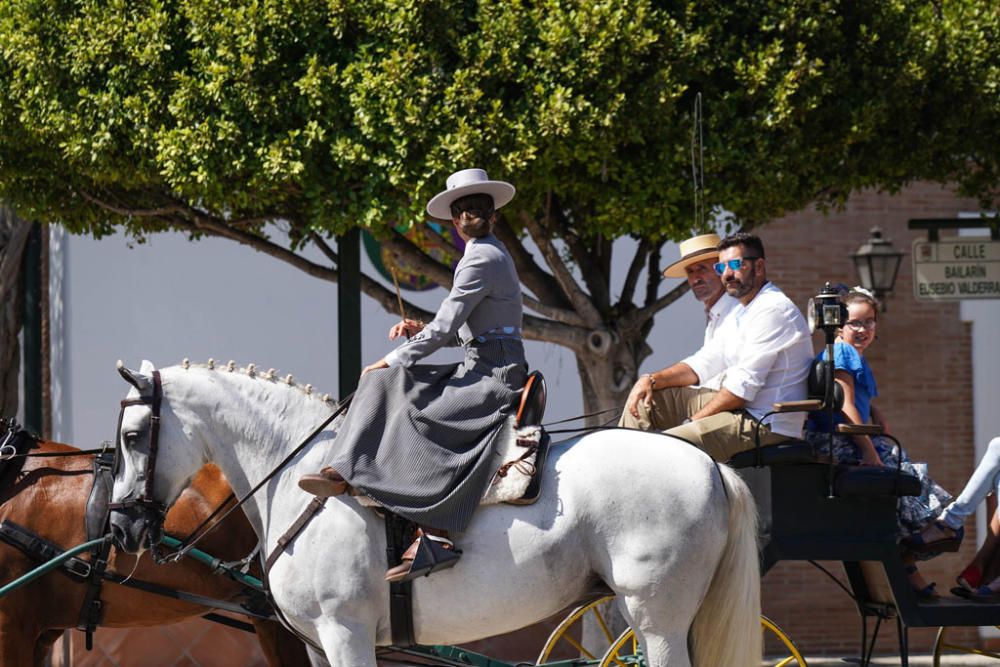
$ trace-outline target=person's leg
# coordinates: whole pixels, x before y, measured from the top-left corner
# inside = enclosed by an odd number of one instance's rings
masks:
[[[619,422],[620,427],[651,431],[665,431],[680,424],[692,414],[696,413],[714,397],[716,392],[710,389],[686,387],[672,387],[652,392],[651,407],[641,402],[638,406],[638,416],[633,416],[627,409],[623,412]]]
[[[1000,437],[992,439],[983,457],[958,497],[946,507],[937,520],[931,523],[911,540],[911,548],[924,551],[933,550],[927,548],[952,543],[948,550],[955,550],[964,533],[963,526],[965,519],[973,513],[990,491],[997,491],[1000,480]]]
[[[1000,479],[1000,437],[992,439],[982,459],[960,494],[941,514],[940,520],[949,527],[956,530],[963,525],[966,518],[975,512],[978,506],[989,492],[997,490]]]
[[[988,580],[995,579],[998,575],[998,565],[995,561],[995,557],[1000,540],[1000,518],[997,514],[995,496],[990,496],[987,501],[990,518],[984,542],[970,563],[960,574],[957,578],[959,585],[969,590],[977,588],[984,579]]]
[[[755,447],[754,422],[752,418],[744,413],[723,412],[669,429],[666,433],[690,441],[709,454],[716,461],[726,462],[735,454]],[[762,425],[760,433],[760,441],[762,446],[777,444],[790,438],[771,433],[768,426]]]

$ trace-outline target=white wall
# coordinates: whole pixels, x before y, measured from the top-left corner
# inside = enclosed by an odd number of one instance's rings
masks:
[[[118,358],[136,368],[145,357],[159,366],[173,365],[188,357],[192,362],[235,360],[239,365],[254,363],[263,370],[272,367],[337,396],[337,284],[317,280],[275,259],[229,241],[209,238],[190,243],[183,234],[170,233],[154,235],[144,244],[130,244],[120,234],[98,241],[83,237],[67,237],[54,245],[53,265],[62,261],[63,283],[53,285],[63,306],[62,337],[53,330],[53,343],[58,349],[55,384],[63,387],[62,399],[54,408],[57,438],[84,448],[112,438],[120,400],[128,389],[114,369]],[[701,340],[704,322],[701,306],[688,294],[661,314],[648,342],[656,352],[643,366],[643,372],[661,367],[693,351]],[[553,344],[529,342],[526,349],[530,366],[543,370],[549,385],[548,420],[580,415],[583,408],[575,359],[563,348]],[[387,339],[387,330],[397,319],[366,297],[362,300],[363,365],[376,360],[394,347]],[[445,293],[440,289],[406,295],[433,311]],[[619,241],[614,274],[622,277],[631,257],[631,242]],[[436,353],[434,361],[457,358],[454,350]],[[676,250],[672,244],[664,249],[664,258],[674,258]],[[362,270],[375,275],[364,255]],[[668,281],[661,293],[679,281]]]

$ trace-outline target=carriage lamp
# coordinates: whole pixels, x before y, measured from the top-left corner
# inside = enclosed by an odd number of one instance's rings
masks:
[[[814,332],[818,329],[823,330],[830,340],[836,335],[836,331],[842,327],[847,318],[847,308],[841,300],[839,290],[826,283],[825,287],[814,297],[810,298],[807,308],[807,319],[810,332]]]
[[[850,255],[855,264],[861,286],[872,292],[880,304],[881,310],[885,310],[885,297],[893,288],[901,261],[904,253],[895,249],[890,241],[884,238],[882,230],[876,226],[871,229],[869,238],[854,254]]]

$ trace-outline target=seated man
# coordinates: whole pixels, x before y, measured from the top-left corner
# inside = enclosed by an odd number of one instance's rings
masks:
[[[693,355],[665,369],[644,375],[636,383],[630,393],[619,426],[661,431],[692,441],[718,461],[726,461],[737,453],[754,447],[754,420],[772,409],[773,403],[806,399],[807,373],[813,356],[810,335],[804,318],[795,305],[775,286],[767,281],[763,243],[756,235],[737,233],[719,242],[719,261],[715,267],[729,295],[741,302],[724,320],[715,336]],[[804,413],[773,414],[760,426],[761,445],[772,445],[801,435]],[[704,378],[710,378],[724,373],[720,389],[694,388]]]

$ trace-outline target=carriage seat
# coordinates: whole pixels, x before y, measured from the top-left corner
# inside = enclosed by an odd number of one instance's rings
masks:
[[[516,413],[516,426],[519,427],[540,425],[545,411],[547,394],[545,379],[540,371],[534,370],[528,374],[522,393],[518,409]]]
[[[883,467],[839,466],[834,479],[834,493],[839,497],[869,498],[891,496],[897,497],[908,496],[919,496],[922,492],[920,479],[914,475],[900,471],[893,467]]]
[[[785,465],[821,462],[811,444],[802,440],[790,440],[774,445],[762,446],[759,451],[755,448],[738,453],[727,462],[731,467],[740,468],[759,466]],[[810,365],[807,381],[807,400],[773,404],[775,413],[814,411],[824,409],[827,384],[827,363],[815,358]],[[834,381],[833,385],[833,410],[839,412],[843,405],[844,395],[842,387]]]
[[[813,447],[810,443],[799,440],[792,440],[775,445],[762,446],[759,452],[759,457],[756,449],[745,450],[734,455],[726,464],[738,469],[751,467],[759,465],[766,466],[814,463],[819,462]]]

